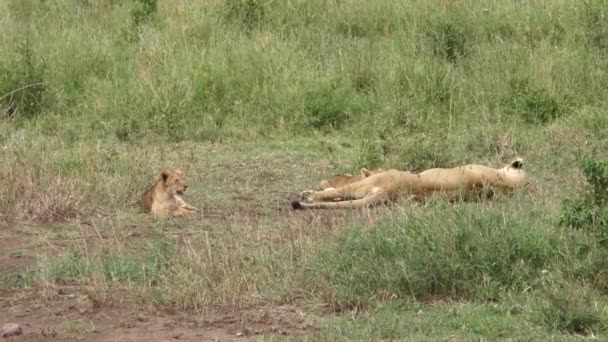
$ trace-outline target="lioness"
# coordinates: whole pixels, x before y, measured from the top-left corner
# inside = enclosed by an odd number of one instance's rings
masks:
[[[325,190],[338,188],[353,183],[357,182],[373,174],[379,173],[385,171],[381,169],[371,170],[371,171],[365,168],[361,168],[359,175],[354,176],[350,174],[339,174],[326,179],[321,180],[319,184],[321,190]]]
[[[357,182],[338,188],[319,191],[308,190],[301,193],[290,202],[294,209],[313,208],[350,208],[368,206],[388,201],[394,201],[405,194],[416,200],[423,200],[436,193],[443,194],[451,200],[460,198],[466,200],[480,193],[479,190],[486,189],[490,190],[497,189],[505,192],[509,192],[516,188],[528,184],[528,174],[523,169],[523,159],[517,158],[501,169],[497,169],[481,165],[466,165],[453,168],[436,168],[427,170],[418,174],[410,172],[391,169],[365,178]]]
[[[175,169],[162,172],[160,177],[151,188],[150,188],[142,195],[141,202],[143,209],[150,212],[154,215],[163,217],[170,216],[179,216],[190,215],[195,213],[199,210],[186,203],[181,197],[188,186],[186,186],[184,173],[180,168]]]

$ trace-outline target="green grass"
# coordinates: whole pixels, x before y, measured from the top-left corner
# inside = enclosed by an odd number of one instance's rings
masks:
[[[6,230],[1,237],[15,241],[6,254],[7,264],[23,255],[35,256],[36,262],[26,267],[1,269],[1,289],[34,290],[51,297],[56,287],[73,286],[102,306],[127,292],[143,303],[174,311],[293,304],[320,318],[319,329],[301,338],[365,340],[377,339],[575,339],[574,334],[606,336],[608,254],[604,242],[603,201],[592,201],[579,166],[587,155],[600,162],[607,158],[608,25],[602,16],[608,12],[606,0],[507,1],[490,3],[475,1],[287,1],[241,0],[220,1],[0,0],[0,222]],[[515,156],[523,156],[539,190],[538,194],[501,197],[492,202],[449,205],[438,200],[424,207],[412,207],[406,202],[369,211],[293,212],[288,209],[289,194],[314,186],[323,176],[375,167],[416,170],[475,162],[499,167]],[[190,186],[185,198],[203,212],[193,220],[158,220],[140,212],[136,205],[139,195],[162,168],[176,165],[186,168]]]

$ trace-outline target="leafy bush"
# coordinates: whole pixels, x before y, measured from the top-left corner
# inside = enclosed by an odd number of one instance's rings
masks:
[[[235,23],[245,31],[249,31],[257,27],[262,23],[266,13],[266,8],[268,0],[226,0],[224,3],[223,14],[224,18],[229,21]]]
[[[304,121],[307,126],[317,129],[326,127],[335,128],[339,128],[349,119],[350,111],[353,105],[354,92],[350,84],[341,80],[334,80],[330,81],[322,81],[317,84],[316,87],[309,91],[306,97],[305,112],[305,116]]]
[[[552,288],[545,295],[545,301],[541,310],[543,323],[552,328],[573,334],[590,334],[605,331],[608,327],[606,324],[606,318],[602,311],[594,302],[597,294],[586,287],[575,284],[559,285],[553,284]]]
[[[559,102],[544,88],[534,85],[532,81],[527,77],[521,77],[517,76],[510,80],[511,94],[507,104],[511,110],[518,114],[529,123],[536,124],[544,124],[560,116],[561,110]]]
[[[583,18],[585,26],[585,35],[587,46],[594,47],[603,50],[608,49],[608,20],[606,20],[608,16],[608,1],[604,0],[589,0],[580,2],[584,5]]]
[[[134,0],[133,6],[131,10],[131,17],[133,26],[138,27],[143,23],[150,20],[154,16],[157,11],[158,7],[157,0]]]
[[[450,167],[451,156],[450,154],[449,145],[445,137],[436,138],[440,133],[435,134],[437,135],[427,134],[421,134],[414,136],[406,146],[404,146],[402,153],[404,162],[406,165],[406,169],[416,171],[422,171],[430,168],[439,167]]]
[[[455,17],[438,16],[429,21],[426,33],[431,45],[432,51],[437,55],[452,63],[456,62],[461,58],[467,55],[471,38],[471,34],[462,21]]]
[[[25,39],[19,46],[14,60],[8,61],[0,61],[0,116],[5,116],[10,118],[25,117],[33,117],[39,114],[44,107],[48,97],[46,93],[46,85],[44,80],[46,69],[45,65],[34,53],[30,45],[29,40]]]
[[[371,168],[378,167],[382,163],[387,152],[386,148],[387,148],[386,144],[380,141],[365,140],[361,145],[357,160],[354,164],[363,167]]]
[[[82,282],[90,275],[93,270],[90,262],[81,250],[75,250],[60,257],[51,260],[44,271],[44,275],[50,280],[58,283],[69,284],[77,284]]]
[[[563,205],[563,212],[560,218],[560,224],[576,228],[582,228],[587,229],[597,234],[601,243],[608,241],[608,162],[604,161],[598,161],[588,157],[582,163],[581,168],[586,180],[585,192],[581,197],[572,199],[566,199]]]

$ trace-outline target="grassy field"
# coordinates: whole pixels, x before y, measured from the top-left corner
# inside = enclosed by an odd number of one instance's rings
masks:
[[[127,336],[135,340],[158,338],[353,340],[577,340],[581,337],[608,338],[608,105],[608,0],[475,1],[471,0],[283,0],[162,0],[0,0],[0,311],[0,324],[16,320],[31,335],[105,340]],[[522,156],[539,192],[519,193],[490,202],[449,204],[438,199],[419,207],[404,201],[393,206],[351,211],[291,211],[287,198],[332,174],[376,167],[415,170],[476,162],[500,168],[514,156]],[[185,200],[203,210],[193,219],[156,220],[138,209],[137,198],[161,170],[172,165],[186,168],[189,185]]]

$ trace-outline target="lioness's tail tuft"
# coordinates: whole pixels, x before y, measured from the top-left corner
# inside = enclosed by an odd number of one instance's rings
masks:
[[[292,196],[291,200],[290,198],[290,203],[292,208],[297,210],[298,209],[303,209],[303,207],[301,204],[301,195],[299,194]]]
[[[304,209],[303,208],[300,202],[296,200],[292,201],[291,204],[292,208],[296,210],[300,209]]]

